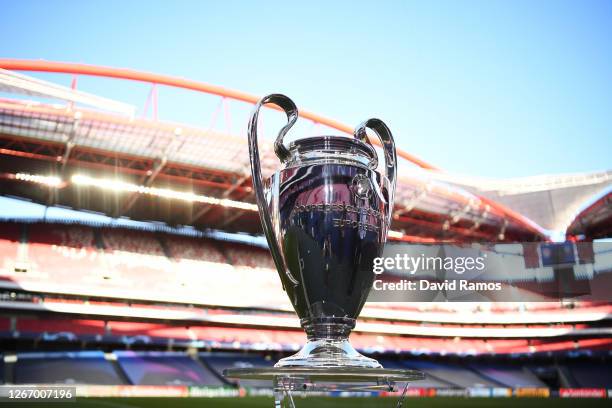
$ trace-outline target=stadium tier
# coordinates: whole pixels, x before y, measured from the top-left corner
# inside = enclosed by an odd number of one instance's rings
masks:
[[[268,350],[289,351],[303,343],[304,337],[278,284],[269,254],[263,249],[249,245],[201,237],[193,237],[160,232],[77,225],[0,222],[0,246],[4,254],[0,277],[0,285],[9,296],[3,307],[15,314],[5,333],[10,337],[74,341],[93,338],[97,343],[162,345],[199,343],[218,349]],[[477,355],[492,354],[531,354],[579,350],[594,352],[610,349],[612,304],[583,303],[556,303],[507,304],[371,304],[366,307],[352,337],[353,345],[367,352]],[[45,316],[44,321],[25,314]],[[98,320],[80,319],[85,314]]]
[[[113,365],[105,359],[104,353],[96,351],[88,352],[64,353],[19,353],[14,364],[12,383],[17,384],[31,384],[42,383],[53,384],[57,383],[68,384],[90,384],[113,385],[122,384],[123,381]]]
[[[141,352],[123,351],[114,353],[117,358],[117,362],[125,374],[130,384],[139,385],[203,385],[218,386],[226,384],[219,375],[212,372],[208,368],[195,358],[179,353],[157,352]]]
[[[82,341],[99,345],[114,344],[130,347],[135,345],[185,348],[189,347],[210,348],[221,350],[266,350],[284,352],[296,350],[304,341],[304,335],[299,331],[260,329],[220,326],[182,326],[159,323],[131,322],[112,320],[82,320],[62,318],[45,318],[19,317],[12,322],[7,319],[1,321],[0,337],[5,340],[20,340],[27,344],[32,342],[78,344]],[[421,355],[531,355],[556,353],[560,355],[576,353],[591,354],[604,354],[612,348],[611,338],[579,338],[575,336],[559,336],[562,338],[548,338],[528,337],[530,329],[526,328],[526,338],[508,339],[490,339],[431,337],[427,336],[411,337],[392,335],[353,333],[351,339],[356,348],[369,353],[383,353]]]
[[[574,362],[571,366],[569,372],[571,376],[571,380],[575,386],[579,387],[612,388],[612,367],[608,364],[600,362],[602,361],[589,362],[581,361],[579,362]]]
[[[211,352],[196,354],[188,354],[179,352],[139,351],[72,351],[68,352],[23,352],[5,356],[3,373],[7,382],[14,384],[71,384],[175,386],[180,385],[218,387],[237,385],[225,380],[222,374],[225,369],[243,367],[268,367],[272,364],[270,356],[256,353]],[[412,384],[411,388],[424,389],[473,389],[477,388],[544,389],[557,386],[571,388],[609,388],[612,384],[610,367],[600,360],[566,359],[553,364],[547,363],[525,365],[519,360],[500,362],[479,361],[475,363],[440,359],[427,361],[408,359],[395,360],[381,359],[386,368],[415,368],[425,372],[425,378]],[[269,383],[255,380],[239,382],[240,387],[251,388],[269,388]]]
[[[79,226],[36,224],[21,224],[22,228],[6,223],[0,232],[0,247],[6,255],[2,261],[3,286],[9,287],[17,285],[29,290],[51,293],[76,294],[115,298],[201,303],[234,306],[244,306],[265,305],[274,307],[280,305],[287,307],[287,302],[276,282],[276,272],[270,268],[272,262],[267,252],[260,248],[244,245],[223,243],[214,241],[123,229],[94,228]],[[229,286],[244,292],[244,296],[227,296],[226,291]],[[213,274],[223,276],[223,280],[210,279]],[[261,288],[259,292],[250,290],[254,285]],[[23,241],[14,234],[25,233]],[[205,255],[201,258],[193,259],[200,253]],[[255,269],[259,272],[255,275],[250,272]]]
[[[232,368],[263,367],[271,367],[273,363],[270,358],[266,358],[260,355],[254,354],[219,353],[201,353],[200,358],[217,373],[221,374],[224,370]],[[254,387],[265,388],[269,387],[269,382],[260,380],[244,380],[242,381],[238,381],[238,384],[245,387]]]
[[[271,258],[266,250],[255,246],[197,236],[188,236],[149,230],[132,230],[125,228],[91,227],[83,225],[0,222],[0,248],[4,254],[0,271],[5,280],[0,284],[7,288],[21,288],[36,292],[94,296],[108,298],[200,304],[223,306],[267,308],[274,310],[292,310],[278,282]],[[516,243],[517,256],[505,262],[515,262],[521,273],[507,273],[507,282],[528,291],[533,283],[555,285],[553,268],[536,270],[522,268],[527,259],[520,253],[526,248]],[[389,304],[381,309],[373,302],[364,311],[364,317],[381,315],[389,319],[404,315],[404,320],[411,318],[409,313]],[[609,252],[604,249],[591,252],[591,258],[610,258]],[[413,320],[428,320],[421,309],[421,316],[412,315]],[[524,317],[537,321],[537,315]],[[226,295],[229,287],[233,296]],[[484,247],[482,251],[495,251]],[[216,276],[224,279],[212,279]]]
[[[478,373],[485,378],[489,379],[500,385],[511,388],[545,388],[546,384],[541,381],[532,371],[521,366],[508,364],[498,364],[490,363],[486,364],[478,363],[470,364],[470,368]]]
[[[48,294],[85,295],[101,298],[175,302],[181,304],[193,304],[238,307],[243,306],[280,311],[291,311],[290,307],[277,282],[277,278],[268,252],[260,247],[198,236],[187,236],[149,230],[131,230],[124,228],[99,228],[82,225],[0,222],[0,246],[5,254],[0,270],[3,288],[23,289]],[[567,309],[545,303],[531,303],[526,310],[524,304],[455,304],[450,307],[471,312],[464,319],[457,313],[444,315],[444,305],[428,303],[416,305],[370,303],[364,312],[363,317],[402,321],[426,321],[454,323],[560,323],[567,320]],[[601,308],[578,308],[572,311],[574,321],[594,321],[606,316],[607,310],[604,304]],[[536,278],[510,275],[513,283]],[[478,314],[477,320],[470,321],[470,315]],[[518,256],[516,260],[522,264],[524,257]],[[543,274],[539,271],[538,280],[542,281]],[[138,284],[146,281],[147,287]],[[604,250],[601,256],[608,256]]]

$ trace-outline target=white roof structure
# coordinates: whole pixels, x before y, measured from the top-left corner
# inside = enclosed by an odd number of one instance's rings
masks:
[[[612,170],[598,172],[551,175],[544,175],[505,179],[492,179],[462,176],[455,174],[427,172],[432,178],[454,184],[470,191],[501,203],[532,220],[544,228],[552,232],[552,236],[563,233],[579,209],[594,196],[598,195],[604,190],[612,187]]]
[[[0,92],[14,93],[28,96],[41,97],[82,104],[88,106],[104,111],[118,113],[133,118],[136,111],[136,107],[132,105],[80,91],[50,82],[44,81],[36,78],[0,68]]]

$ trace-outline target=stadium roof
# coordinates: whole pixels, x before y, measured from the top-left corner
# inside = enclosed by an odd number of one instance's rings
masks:
[[[261,229],[252,196],[246,138],[199,127],[85,109],[74,103],[55,105],[10,98],[0,100],[0,187],[3,194],[25,197],[41,203],[66,206],[136,219],[159,220],[174,225],[190,225],[256,233]],[[393,224],[393,238],[412,240],[530,240],[547,238],[542,228],[519,214],[487,198],[436,180],[421,177],[418,172],[407,171],[404,163],[401,168]],[[148,82],[184,88],[250,103],[257,101],[257,97],[193,81],[120,69],[37,61],[0,60],[0,68],[102,76]],[[351,135],[352,129],[337,122],[309,112],[300,111],[301,117]],[[264,142],[261,149],[264,169],[269,173],[278,165],[269,144]],[[398,155],[414,165],[433,171],[438,169],[405,152],[399,150]]]
[[[594,197],[598,198],[612,187],[612,169],[600,172],[535,176],[506,179],[497,179],[469,177],[439,172],[427,172],[427,177],[453,184],[479,195],[484,196],[501,203],[532,220],[559,237],[564,237],[568,226],[582,208],[592,203]],[[599,238],[611,233],[609,228],[606,232],[602,230],[597,233]],[[607,204],[609,212],[611,204]]]
[[[568,238],[574,237],[586,240],[609,237],[612,230],[612,186],[608,186],[604,191],[597,195],[582,208],[580,210],[572,220],[567,229],[567,234]]]
[[[76,81],[73,81],[73,87],[69,88],[21,74],[0,68],[0,92],[20,94],[29,96],[49,98],[75,103],[79,103],[84,105],[133,117],[137,108],[131,105],[75,90],[76,85]]]

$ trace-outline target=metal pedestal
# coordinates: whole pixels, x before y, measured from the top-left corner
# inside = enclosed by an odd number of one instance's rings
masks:
[[[223,374],[229,379],[248,380],[269,380],[273,384],[275,403],[275,408],[295,408],[294,395],[298,393],[320,394],[332,391],[395,391],[398,384],[403,384],[403,391],[396,405],[397,408],[401,408],[409,382],[424,379],[423,373],[413,370],[351,367],[271,367],[269,368],[238,368],[225,370]]]

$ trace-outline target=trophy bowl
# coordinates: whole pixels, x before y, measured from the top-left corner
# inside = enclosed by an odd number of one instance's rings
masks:
[[[389,228],[396,182],[396,150],[391,133],[386,125],[378,119],[369,119],[356,128],[354,138],[338,136],[318,136],[296,140],[287,147],[283,144],[283,138],[299,117],[297,107],[287,96],[273,93],[261,99],[255,107],[249,122],[248,136],[253,184],[264,232],[283,286],[307,335],[307,343],[298,353],[280,360],[274,367],[329,368],[356,368],[373,369],[382,367],[376,360],[363,356],[352,347],[348,340],[374,281],[373,265],[374,258],[381,256]],[[288,122],[280,131],[274,145],[274,150],[282,165],[269,179],[263,181],[259,157],[257,127],[259,111],[264,104],[275,104],[287,114]],[[384,173],[378,172],[378,157],[366,134],[368,128],[375,132],[381,141],[385,156]]]

